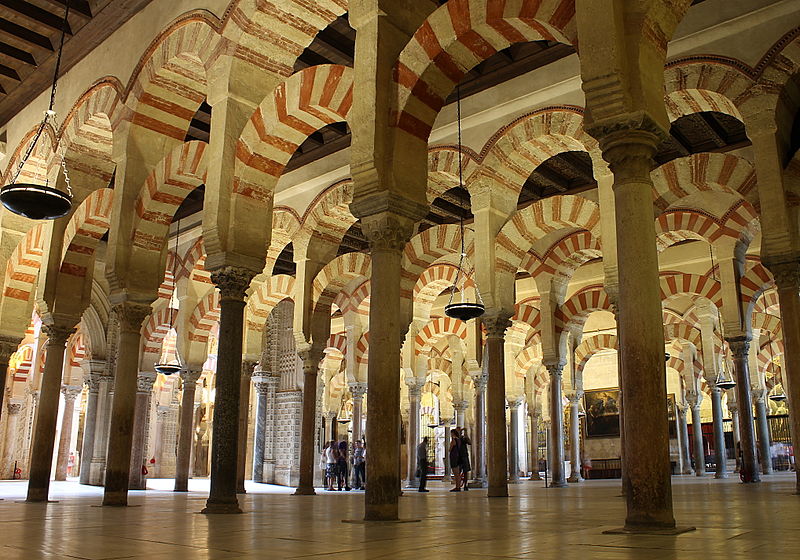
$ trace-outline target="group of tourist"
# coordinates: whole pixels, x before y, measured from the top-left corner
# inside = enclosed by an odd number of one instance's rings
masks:
[[[468,491],[468,476],[471,471],[470,452],[471,441],[467,435],[465,428],[454,428],[449,431],[451,437],[448,455],[449,462],[455,487],[450,492]],[[429,439],[426,435],[422,440],[417,449],[417,470],[416,475],[419,480],[418,492],[429,492],[426,487],[429,464],[428,455],[428,445]]]
[[[352,464],[352,469],[354,489],[363,491],[365,482],[366,452],[365,443],[359,440],[355,442],[352,451],[352,463],[348,460],[349,450],[349,443],[343,440],[338,442],[332,441],[326,442],[320,457],[320,467],[322,471],[327,491],[350,491],[350,465]]]

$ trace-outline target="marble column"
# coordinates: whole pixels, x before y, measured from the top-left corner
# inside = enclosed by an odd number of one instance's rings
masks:
[[[317,383],[319,375],[319,369],[324,356],[323,351],[316,349],[311,349],[300,353],[303,361],[303,372],[304,376],[300,447],[299,483],[294,495],[315,495],[314,476],[316,462],[315,445],[315,437],[317,402],[318,393],[317,388]]]
[[[727,339],[733,358],[733,365],[736,384],[737,400],[740,412],[739,417],[741,460],[740,470],[748,473],[751,482],[755,483],[760,482],[760,475],[757,460],[755,430],[754,426],[751,387],[749,372],[748,357],[750,340],[747,336]]]
[[[114,384],[113,375],[100,375],[97,403],[97,418],[88,485],[103,486],[105,481],[105,471],[107,459],[108,445],[110,430],[110,422],[113,404]]]
[[[16,444],[18,440],[17,433],[19,426],[20,413],[22,409],[22,403],[15,400],[8,400],[6,404],[7,411],[6,432],[4,440],[4,445],[2,457],[3,461],[3,470],[0,470],[0,474],[8,473],[9,478],[13,478],[13,470],[17,455],[17,451]]]
[[[146,450],[148,423],[152,390],[158,375],[154,372],[140,372],[137,378],[137,386],[132,437],[132,443],[129,469],[128,490],[144,490],[146,486],[146,479],[142,472],[142,467],[147,460]]]
[[[675,527],[672,505],[668,427],[662,413],[667,399],[661,298],[659,288],[659,266],[653,214],[653,184],[650,172],[655,166],[653,158],[666,132],[645,112],[622,118],[593,124],[591,133],[599,139],[602,152],[614,176],[614,188],[619,287],[617,307],[621,391],[624,395],[623,415],[624,437],[624,492],[627,510],[625,525],[627,531],[669,530]]]
[[[3,403],[6,392],[6,385],[8,374],[9,361],[12,354],[17,351],[22,338],[4,335],[0,335],[0,418],[2,418]]]
[[[211,279],[220,291],[220,310],[218,356],[216,379],[216,389],[212,430],[213,432],[211,466],[211,481],[209,497],[202,512],[208,514],[241,513],[237,496],[237,470],[240,394],[244,313],[246,291],[255,273],[247,269],[227,266],[212,272]]]
[[[60,481],[65,481],[67,477],[67,471],[69,456],[73,421],[74,417],[75,401],[82,391],[82,387],[78,386],[69,386],[63,385],[61,391],[64,396],[64,405],[59,443],[56,462],[55,480]]]
[[[782,263],[767,263],[774,277],[777,289],[780,310],[784,349],[784,356],[782,372],[782,384],[787,396],[790,429],[794,450],[800,450],[800,265],[794,260]],[[796,481],[795,492],[800,495],[800,468],[795,469]]]
[[[771,455],[771,439],[768,418],[767,393],[762,387],[757,390],[753,388],[752,392],[755,406],[757,424],[758,448],[761,459],[761,466],[762,474],[768,475],[773,473]]]
[[[724,434],[722,391],[717,385],[712,385],[711,391],[713,422],[715,457],[716,469],[715,474],[715,478],[720,479],[728,478],[727,467],[727,452]]]
[[[58,411],[66,342],[75,331],[73,322],[67,321],[63,323],[43,325],[42,329],[48,335],[46,359],[42,376],[40,393],[31,447],[30,470],[27,497],[27,502],[46,502],[48,497]]]
[[[702,430],[702,424],[700,412],[700,400],[697,394],[690,394],[687,398],[691,411],[693,431],[692,432],[693,447],[694,467],[695,475],[702,478],[706,473],[705,460]]]
[[[508,441],[508,482],[515,484],[519,483],[519,445],[520,413],[520,406],[523,400],[514,398],[508,400],[509,412]]]
[[[119,324],[118,349],[114,382],[114,393],[110,427],[108,437],[108,447],[106,463],[104,497],[102,502],[104,506],[126,506],[129,482],[135,418],[136,418],[138,373],[142,322],[153,312],[149,304],[127,301],[114,304],[112,309]]]
[[[531,451],[531,455],[532,459],[530,481],[542,481],[539,471],[539,458],[538,454],[539,442],[539,431],[540,413],[530,413],[531,425],[531,435],[530,439]]]
[[[252,377],[253,384],[256,391],[257,398],[256,403],[256,419],[254,439],[253,466],[252,480],[256,483],[265,483],[264,474],[265,450],[267,423],[267,412],[269,392],[272,385],[273,379],[278,380],[267,375],[262,375],[268,372],[254,372],[257,374]]]
[[[460,429],[465,427],[465,419],[466,411],[468,407],[469,403],[466,401],[459,401],[453,403],[455,414],[456,426]]]
[[[511,325],[509,313],[497,312],[491,315],[487,314],[481,319],[487,334],[485,349],[487,356],[487,370],[488,376],[486,394],[486,438],[488,482],[488,497],[508,497],[508,485],[507,466],[508,454],[506,437],[505,390],[504,339],[506,329]]]
[[[363,399],[367,391],[367,383],[350,383],[349,386],[353,400],[352,423],[352,434],[354,442],[362,439],[363,437],[362,429],[363,425]]]
[[[155,462],[150,469],[149,476],[156,478],[163,478],[164,466],[163,467],[164,457],[164,447],[167,430],[167,426],[170,410],[170,406],[157,405],[155,408],[156,417],[155,432],[155,440],[153,443],[153,458],[155,458]],[[148,425],[145,429],[149,429]],[[145,449],[148,447],[144,445]]]
[[[202,374],[202,367],[186,367],[181,372],[181,387],[182,391],[179,422],[179,436],[176,460],[176,471],[174,491],[179,492],[187,492],[192,451],[194,443],[194,410],[197,382]]]
[[[549,469],[552,475],[552,480],[549,487],[554,488],[567,487],[564,463],[564,431],[562,389],[562,377],[564,362],[558,362],[553,364],[545,364],[550,375],[549,394],[550,416],[550,440],[548,444],[550,455]]]
[[[485,414],[486,388],[488,381],[488,374],[481,371],[476,373],[471,374],[474,383],[475,393],[475,427],[473,436],[473,451],[474,456],[471,458],[473,463],[473,480],[470,486],[479,487],[485,487],[487,484],[486,467],[486,418]]]
[[[409,401],[408,424],[409,425],[407,442],[408,474],[407,486],[410,488],[419,488],[419,480],[415,473],[417,468],[418,459],[417,454],[417,448],[420,443],[420,396],[421,386],[415,382],[410,382],[407,379],[408,387],[408,397]],[[434,444],[429,441],[429,445]]]
[[[581,442],[580,433],[580,412],[579,408],[582,392],[568,395],[570,416],[570,454],[571,472],[567,482],[572,483],[578,483],[582,481],[581,470],[581,459],[580,446]]]
[[[740,429],[739,416],[738,403],[729,399],[728,404],[728,408],[731,414],[732,432],[733,438],[734,450],[740,450]],[[735,467],[734,472],[739,472],[741,467],[741,462],[738,453],[735,453]]]
[[[88,360],[85,364],[88,371],[85,380],[87,388],[87,397],[83,436],[81,447],[80,483],[85,485],[90,484],[91,465],[93,456],[98,423],[98,413],[100,382],[101,378],[100,372],[105,364],[98,360]]]
[[[240,383],[240,406],[239,410],[237,472],[237,493],[245,493],[245,476],[247,452],[251,379],[256,365],[256,361],[244,360],[242,363],[242,371]]]
[[[353,201],[350,207],[362,216],[362,227],[370,245],[371,267],[371,302],[369,321],[370,338],[367,382],[369,407],[367,415],[367,433],[370,438],[367,455],[368,482],[365,494],[365,521],[397,520],[400,482],[400,358],[403,335],[408,326],[402,319],[401,306],[401,289],[402,253],[412,234],[417,212],[420,208],[407,201],[397,207],[403,214],[387,210],[374,211],[379,207],[389,208],[388,201],[376,198]]]
[[[679,448],[679,452],[681,465],[680,474],[693,474],[693,469],[691,463],[691,456],[689,444],[688,427],[686,416],[687,405],[676,406],[676,413],[677,433]]]

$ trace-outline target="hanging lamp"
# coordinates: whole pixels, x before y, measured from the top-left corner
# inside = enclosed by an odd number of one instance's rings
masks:
[[[723,355],[721,371],[718,374],[716,382],[716,386],[723,390],[729,390],[736,386],[736,382],[734,381],[731,373],[728,369],[727,356],[727,349],[725,345],[724,332],[724,327],[719,309],[715,304],[720,331],[723,342]],[[715,282],[717,281],[713,253],[713,246],[709,244],[710,259],[711,263],[712,277]]]
[[[174,299],[177,286],[177,268],[178,254],[180,235],[180,219],[177,224],[175,247],[175,255],[173,261],[173,288],[170,300],[170,318],[169,331],[172,331],[174,327],[174,314],[171,307],[172,301]],[[180,373],[183,368],[177,346],[177,338],[176,340],[175,355],[176,359],[174,364],[165,362],[154,364],[155,371],[164,375],[171,375]]]
[[[0,190],[0,202],[5,208],[14,213],[35,220],[50,220],[62,217],[68,214],[72,207],[72,192],[64,154],[63,146],[59,149],[59,154],[66,187],[66,193],[49,185],[49,178],[45,178],[45,184],[41,185],[33,183],[17,182],[24,166],[30,158],[48,123],[57,131],[58,127],[54,107],[57,84],[70,8],[70,0],[65,0],[66,7],[63,22],[59,48],[56,61],[48,110],[44,111],[44,116],[15,173],[11,182]]]
[[[465,286],[460,290],[461,302],[454,302],[454,298],[458,285],[459,280],[463,275],[465,283],[467,276],[463,268],[465,259],[467,255],[465,250],[464,221],[463,213],[460,213],[459,221],[460,243],[460,257],[456,277],[451,288],[449,302],[445,307],[445,314],[449,317],[465,321],[477,318],[484,314],[485,308],[479,290],[475,285],[476,301],[472,302],[466,301],[464,293]],[[457,88],[457,120],[458,142],[458,159],[459,187],[463,189],[462,137],[461,118],[461,107],[460,84]]]

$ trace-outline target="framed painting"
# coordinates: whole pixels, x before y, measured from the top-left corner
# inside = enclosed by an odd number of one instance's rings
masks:
[[[616,437],[620,435],[619,424],[619,400],[620,392],[618,388],[595,389],[584,392],[584,403],[586,414],[586,437],[592,438],[607,437]]]

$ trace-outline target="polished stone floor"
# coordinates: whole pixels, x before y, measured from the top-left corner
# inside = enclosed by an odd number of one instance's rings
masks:
[[[29,505],[15,501],[25,498],[25,481],[0,481],[0,560],[47,558],[181,560],[265,558],[350,559],[453,559],[524,558],[600,560],[633,559],[660,560],[665,559],[730,560],[740,558],[800,558],[800,496],[793,495],[794,474],[775,474],[759,486],[744,486],[732,478],[721,482],[712,478],[673,477],[675,512],[680,525],[695,525],[698,531],[674,537],[602,535],[603,530],[620,526],[625,513],[617,481],[591,481],[561,489],[544,489],[542,483],[528,481],[511,487],[513,498],[488,500],[484,491],[450,493],[437,482],[428,495],[409,491],[401,500],[401,515],[421,522],[385,525],[344,524],[340,521],[363,516],[363,494],[356,492],[294,497],[285,488],[248,484],[248,494],[240,499],[246,514],[230,516],[208,516],[197,514],[205,502],[208,480],[192,480],[189,494],[169,493],[172,481],[152,480],[148,492],[131,492],[131,508],[98,508],[102,491],[69,482],[53,483],[51,497],[59,503]]]

